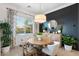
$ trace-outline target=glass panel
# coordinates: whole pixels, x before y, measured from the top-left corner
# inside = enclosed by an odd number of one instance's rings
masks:
[[[20,16],[16,16],[16,34],[20,34],[27,33],[32,33],[33,26],[33,22],[32,19],[31,19],[27,17],[25,18]]]

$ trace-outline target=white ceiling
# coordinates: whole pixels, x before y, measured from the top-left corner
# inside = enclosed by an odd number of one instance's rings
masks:
[[[39,11],[40,11],[45,14],[55,11],[60,9],[71,5],[75,3],[11,3],[5,4],[4,2],[4,5],[8,5],[10,8],[14,8],[15,10],[15,6],[18,11],[18,9],[21,10],[26,11],[32,14],[34,14],[34,15],[39,13]],[[40,10],[40,6],[41,4],[41,8]],[[30,6],[32,7],[27,7]]]
[[[17,3],[19,4],[15,4],[23,8],[32,13],[36,14],[40,12],[40,11],[45,14],[49,13],[62,8],[73,4],[74,3]],[[40,10],[40,6],[41,4],[41,8]],[[30,6],[32,7],[27,7]]]

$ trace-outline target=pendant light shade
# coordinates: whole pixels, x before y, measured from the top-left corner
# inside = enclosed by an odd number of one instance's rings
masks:
[[[35,15],[35,17],[34,21],[37,23],[42,23],[46,22],[46,16],[42,13],[42,9],[41,6],[42,8],[41,4],[38,5],[40,5],[39,9],[40,8],[39,14]]]
[[[46,22],[46,16],[43,14],[37,14],[39,15],[35,15],[35,20],[34,21],[38,23],[42,23]]]

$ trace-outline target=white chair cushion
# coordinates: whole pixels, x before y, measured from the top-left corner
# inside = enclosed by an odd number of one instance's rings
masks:
[[[52,55],[52,52],[47,48],[43,48],[42,51],[43,52],[46,54],[51,55]]]
[[[55,44],[51,45],[47,45],[47,48],[51,51],[55,48]]]
[[[56,54],[60,44],[60,42],[58,42],[54,41],[54,44],[50,45],[47,45],[47,47],[42,49],[42,53],[43,52],[49,55],[55,55],[55,52]]]
[[[54,41],[54,44],[48,45],[47,46],[48,49],[51,50],[55,48],[57,46],[55,45],[60,45],[60,42],[56,41]]]

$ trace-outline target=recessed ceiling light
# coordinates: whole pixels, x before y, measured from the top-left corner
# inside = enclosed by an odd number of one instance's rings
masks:
[[[31,8],[31,6],[29,5],[26,6],[29,8]]]

